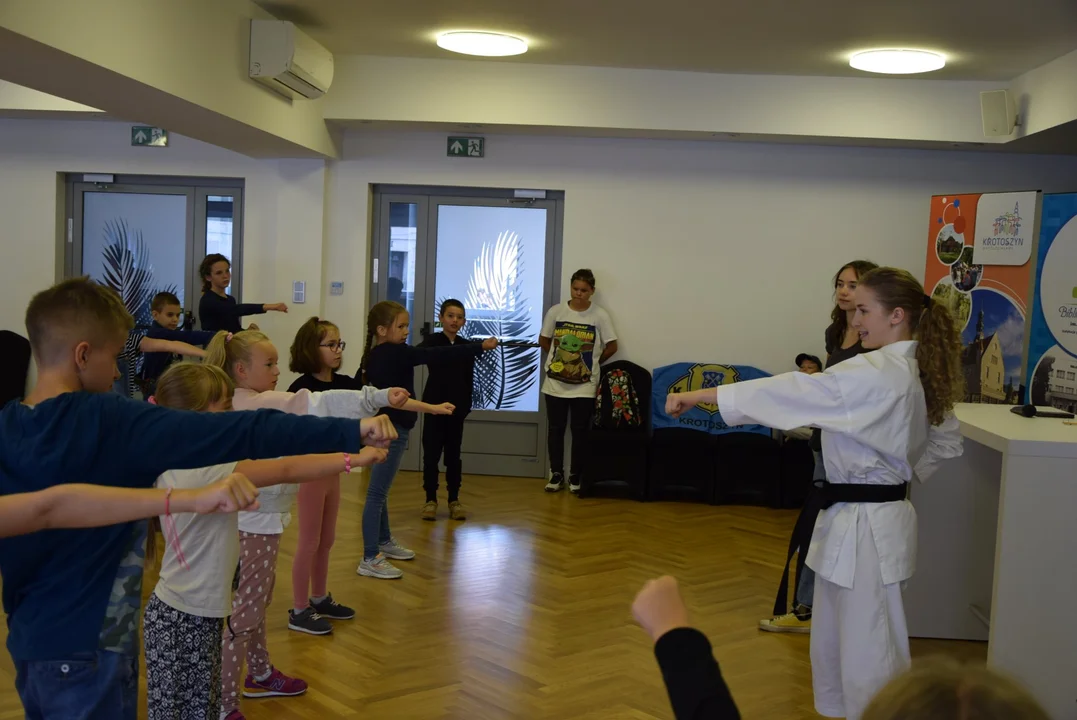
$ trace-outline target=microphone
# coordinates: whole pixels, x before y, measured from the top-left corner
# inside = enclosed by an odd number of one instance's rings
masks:
[[[1032,404],[1024,404],[1026,405],[1012,407],[1011,412],[1015,413],[1027,418],[1033,418],[1037,417],[1050,418],[1072,419],[1076,416],[1070,412],[1051,410],[1041,410]]]

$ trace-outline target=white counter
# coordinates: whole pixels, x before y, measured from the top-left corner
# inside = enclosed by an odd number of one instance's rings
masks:
[[[1021,679],[1058,720],[1077,720],[1077,425],[1065,425],[1061,419],[1019,417],[1004,406],[962,404],[956,409],[965,440],[963,457],[945,462],[927,484],[914,483],[910,496],[920,519],[917,568],[904,593],[910,636],[988,641],[988,663]]]

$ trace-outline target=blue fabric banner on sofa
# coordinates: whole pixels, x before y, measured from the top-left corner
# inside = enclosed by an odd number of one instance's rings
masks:
[[[758,425],[731,427],[724,423],[716,405],[697,405],[679,418],[674,418],[665,412],[666,395],[673,392],[693,391],[741,381],[770,377],[770,374],[751,366],[684,362],[656,368],[653,372],[652,411],[653,429],[658,430],[664,428],[686,428],[714,434],[723,434],[733,432],[750,432],[771,436],[771,429]]]

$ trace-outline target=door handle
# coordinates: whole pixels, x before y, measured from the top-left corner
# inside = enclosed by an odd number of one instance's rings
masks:
[[[186,330],[194,330],[195,319],[194,315],[192,311],[187,311],[184,315],[184,321],[183,328]]]

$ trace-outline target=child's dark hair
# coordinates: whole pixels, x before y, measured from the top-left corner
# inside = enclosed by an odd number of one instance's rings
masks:
[[[103,343],[109,339],[122,340],[134,326],[134,320],[116,291],[85,276],[64,281],[34,295],[27,307],[25,321],[33,354],[40,365],[50,366],[56,364],[72,346],[84,341]]]
[[[465,308],[462,302],[453,298],[442,300],[439,310],[439,317],[443,316],[448,308],[459,308],[462,312],[466,312]]]
[[[918,342],[916,353],[927,409],[928,419],[932,425],[938,425],[964,396],[965,381],[961,360],[962,346],[957,326],[949,310],[942,304],[925,295],[923,286],[906,270],[885,267],[873,270],[861,276],[859,286],[870,290],[887,312],[901,307],[908,317],[913,336]]]
[[[151,301],[151,310],[154,312],[160,312],[167,306],[182,306],[181,302],[175,294],[167,291],[163,291],[156,294]]]
[[[408,309],[399,303],[392,301],[382,301],[371,307],[367,317],[367,331],[359,374],[363,383],[366,383],[365,369],[369,353],[378,327],[389,327],[401,313],[406,313]]]
[[[596,286],[595,277],[592,271],[586,268],[583,268],[576,271],[571,277],[570,284],[575,282],[578,280],[586,282],[590,286],[593,291]]]
[[[211,290],[212,285],[208,278],[211,274],[213,265],[219,262],[226,262],[231,267],[230,259],[221,254],[217,253],[213,253],[206,256],[200,264],[199,269],[199,276],[202,281],[202,292],[207,292]]]
[[[831,316],[832,322],[830,336],[826,338],[828,348],[840,349],[846,332],[848,328],[848,320],[846,312],[835,303]],[[836,290],[841,275],[846,269],[851,269],[855,272],[858,281],[869,271],[876,269],[878,265],[870,261],[862,260],[855,260],[842,266],[833,277],[832,287]]]
[[[319,372],[324,368],[320,352],[320,344],[326,337],[330,330],[335,330],[339,333],[339,328],[332,322],[314,317],[310,317],[298,330],[290,350],[289,369],[293,372],[303,374],[314,374]]]

